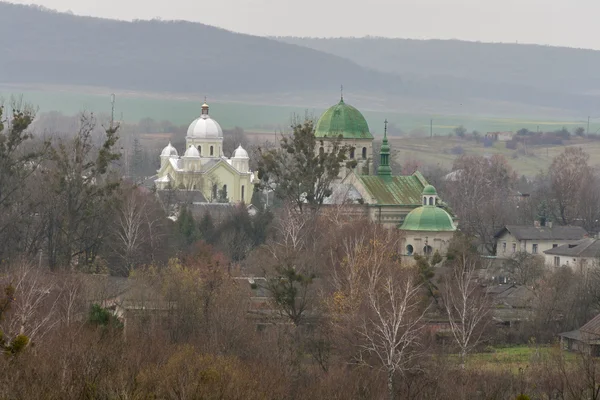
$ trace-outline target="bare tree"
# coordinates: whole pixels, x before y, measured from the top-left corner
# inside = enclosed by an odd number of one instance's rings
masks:
[[[549,169],[549,173],[551,181],[551,193],[554,205],[553,210],[555,218],[558,222],[564,225],[568,225],[576,218],[581,194],[587,190],[587,184],[591,177],[591,170],[588,164],[589,154],[585,153],[582,148],[576,147],[567,147],[564,152],[554,159]]]
[[[461,251],[455,258],[443,290],[443,299],[453,337],[459,348],[461,363],[461,367],[465,368],[467,354],[479,344],[486,326],[489,322],[490,310],[490,300],[485,289],[478,281],[478,262],[479,256],[475,254],[470,254],[466,251]]]
[[[453,168],[456,172],[454,181],[446,185],[445,199],[449,202],[454,211],[460,216],[460,227],[463,232],[478,239],[487,252],[494,255],[496,243],[493,237],[501,228],[509,222],[517,205],[512,194],[512,189],[516,176],[506,161],[502,156],[494,156],[489,159],[477,156],[463,156],[456,160]]]
[[[18,336],[26,337],[28,343],[40,339],[52,329],[60,320],[56,314],[58,301],[58,291],[52,277],[29,264],[23,262],[18,264],[5,275],[2,284],[3,288],[11,288],[13,298],[6,315],[0,323],[0,330],[5,338],[12,340]]]
[[[397,373],[404,374],[415,368],[415,360],[421,355],[420,348],[424,313],[421,288],[416,277],[412,271],[405,271],[395,268],[376,268],[369,269],[368,276],[367,301],[369,315],[358,330],[363,339],[361,346],[363,351],[375,357],[387,375],[388,396],[390,400],[395,399],[395,377]]]

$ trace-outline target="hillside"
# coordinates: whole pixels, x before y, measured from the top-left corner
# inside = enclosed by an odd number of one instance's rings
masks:
[[[43,9],[0,2],[0,70],[0,83],[32,83],[101,86],[136,90],[205,93],[209,94],[290,92],[328,89],[337,92],[341,82],[354,82],[355,90],[382,90],[394,79],[387,75],[369,70],[339,57],[298,46],[286,44],[270,39],[235,33],[198,23],[149,21],[128,22],[77,16]]]
[[[366,67],[386,72],[398,74],[450,77],[492,83],[523,85],[550,91],[561,91],[580,94],[600,94],[600,76],[597,72],[600,68],[600,51],[536,45],[470,42],[455,40],[428,40],[373,38],[335,38],[329,39],[307,38],[285,38],[277,38],[282,42],[300,45],[346,58]]]
[[[600,109],[600,78],[589,72],[600,69],[600,53],[566,49],[539,48],[550,55],[529,56],[530,46],[507,46],[512,52],[499,51],[503,46],[446,41],[418,42],[380,39],[278,40],[236,33],[198,23],[179,21],[120,21],[78,16],[43,9],[0,2],[0,82],[0,86],[17,88],[76,87],[84,94],[99,88],[152,94],[155,98],[169,98],[173,95],[206,95],[238,102],[298,106],[311,109],[330,105],[342,83],[353,94],[353,104],[363,110],[425,115],[550,116],[555,119],[563,117],[582,119]]]
[[[423,40],[376,38],[336,38],[326,39],[277,37],[282,42],[300,45],[346,58],[368,68],[403,76],[405,81],[425,83],[425,87],[438,87],[442,96],[454,89],[454,93],[468,97],[473,96],[548,106],[556,106],[593,114],[600,94],[600,51],[533,45],[468,42],[455,40]]]

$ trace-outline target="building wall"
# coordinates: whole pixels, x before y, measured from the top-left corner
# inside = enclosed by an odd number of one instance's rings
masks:
[[[347,153],[347,159],[344,163],[345,165],[347,161],[357,160],[357,165],[354,170],[359,174],[364,175],[366,171],[368,175],[374,175],[373,166],[373,154],[372,139],[343,139],[340,143],[342,146],[346,145],[354,149],[354,158],[351,153]],[[331,143],[329,140],[321,138],[317,138],[318,143],[315,150],[318,153],[323,146],[324,151],[331,151]],[[339,177],[342,179],[349,175],[349,171],[344,164],[344,168],[341,167]],[[366,158],[363,158],[363,149],[365,149],[366,154]]]
[[[454,235],[454,231],[444,231],[440,232],[426,231],[404,231],[405,235],[402,245],[401,253],[405,255],[411,255],[410,251],[412,246],[412,255],[417,254],[421,255],[425,253],[424,250],[425,246],[431,246],[431,254],[433,254],[437,251],[443,256],[445,256],[450,242]]]
[[[556,255],[544,254],[546,266],[559,267],[566,266],[571,268],[575,272],[579,272],[584,273],[591,268],[595,268],[599,266],[599,260],[596,258],[576,257],[563,255]]]
[[[254,189],[254,185],[251,181],[251,173],[240,173],[236,171],[231,167],[223,164],[227,162],[225,160],[208,172],[200,170],[198,171],[176,171],[168,164],[159,174],[159,178],[168,174],[172,179],[171,187],[177,189],[196,190],[200,190],[208,201],[215,200],[213,193],[213,185],[217,184],[217,191],[222,190],[223,186],[227,185],[227,197],[229,202],[237,203],[242,201],[242,185],[244,188],[244,202],[249,203],[251,199]],[[162,186],[157,189],[167,189]]]
[[[407,206],[388,206],[384,205],[380,206],[376,205],[372,205],[368,207],[368,215],[373,222],[381,224],[387,228],[397,228],[401,225],[408,213],[418,206],[411,207]]]
[[[526,252],[532,254],[544,255],[544,251],[551,249],[555,247],[576,242],[577,241],[555,240],[524,240],[520,241],[508,232],[506,232],[497,239],[497,245],[496,256],[502,258],[510,258],[517,252]],[[534,244],[537,248],[537,251],[534,251]]]

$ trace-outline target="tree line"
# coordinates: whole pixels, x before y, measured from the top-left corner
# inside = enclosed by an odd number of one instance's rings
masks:
[[[600,303],[593,274],[583,276],[567,269],[549,270],[526,257],[512,268],[514,278],[534,292],[528,319],[510,326],[497,323],[493,311],[500,306],[487,289],[491,282],[480,275],[486,266],[479,249],[490,246],[495,226],[516,213],[511,196],[519,180],[502,158],[460,157],[453,180],[441,179],[440,194],[460,217],[461,233],[454,238],[445,261],[439,254],[410,261],[397,252],[404,235],[348,214],[347,205],[323,206],[335,176],[344,165],[347,148],[335,141],[321,153],[311,120],[297,120],[278,148],[259,148],[260,189],[274,189],[280,206],[251,216],[246,207],[235,207],[219,222],[209,214],[197,216],[185,205],[178,210],[176,223],[168,219],[155,195],[123,180],[113,165],[118,159],[118,127],[107,124],[99,141],[92,138],[94,120],[86,115],[74,135],[41,141],[27,132],[34,115],[32,109],[14,104],[0,127],[0,204],[2,208],[0,296],[0,369],[0,398],[110,398],[235,399],[374,398],[407,399],[527,398],[566,399],[595,398],[600,371],[596,360],[585,355],[568,358],[555,347],[530,360],[528,369],[517,372],[501,368],[479,368],[475,355],[493,347],[528,343],[553,344],[557,333],[577,328],[597,312]],[[585,215],[587,200],[580,198],[589,183],[593,171],[583,150],[571,148],[558,157],[532,198],[542,200],[518,212],[531,219],[538,213],[570,223]]]

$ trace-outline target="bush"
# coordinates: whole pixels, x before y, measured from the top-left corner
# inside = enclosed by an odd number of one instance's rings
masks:
[[[462,146],[454,146],[450,151],[451,154],[458,155],[463,155],[465,152]]]
[[[493,139],[492,139],[488,137],[484,137],[483,140],[483,146],[486,147],[492,147],[494,142]]]
[[[518,142],[517,141],[513,139],[514,140],[508,141],[506,143],[506,147],[507,149],[516,150],[518,146]]]

